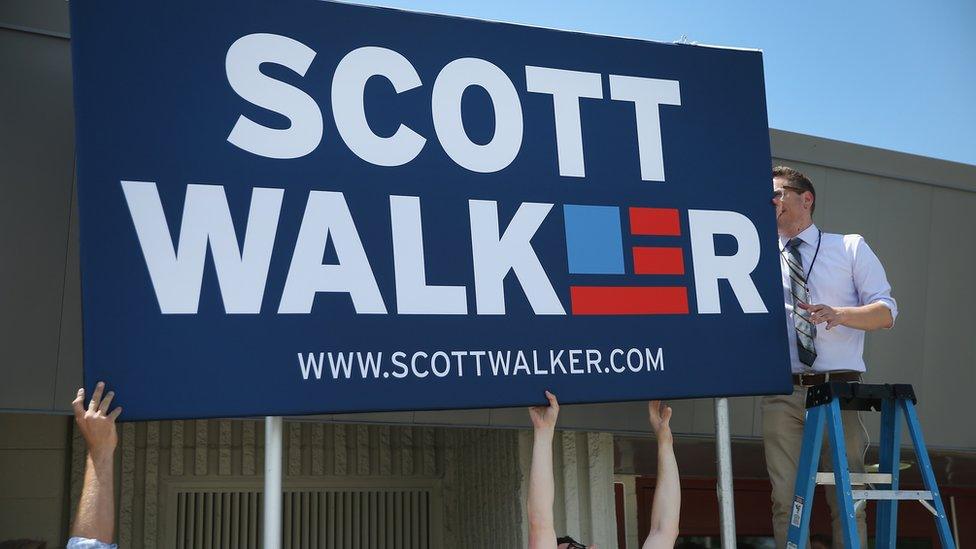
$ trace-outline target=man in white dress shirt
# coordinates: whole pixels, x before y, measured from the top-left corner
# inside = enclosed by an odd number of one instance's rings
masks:
[[[813,222],[812,217],[816,204],[816,193],[810,180],[799,171],[786,167],[775,167],[773,171],[773,197],[780,240],[782,273],[793,382],[793,394],[764,397],[762,404],[764,448],[772,489],[772,515],[777,548],[785,547],[804,426],[806,396],[808,387],[829,381],[858,381],[865,370],[863,351],[865,331],[892,327],[898,311],[883,266],[861,236],[824,233]],[[863,455],[866,448],[866,434],[856,411],[843,411],[842,416],[848,460],[851,472],[863,472]],[[827,497],[831,512],[834,540],[840,547],[843,537],[833,488],[828,487]],[[866,545],[866,524],[863,507],[856,513],[862,548]],[[825,435],[820,469],[830,468],[829,441]]]

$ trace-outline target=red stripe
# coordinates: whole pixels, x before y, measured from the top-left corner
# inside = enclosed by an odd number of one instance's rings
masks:
[[[633,247],[634,273],[644,275],[681,275],[685,273],[682,248],[674,247]]]
[[[686,287],[601,287],[571,286],[572,314],[577,315],[642,315],[665,314],[689,314],[689,309]]]
[[[633,207],[629,209],[632,234],[638,235],[680,236],[679,210],[666,208],[652,208]]]

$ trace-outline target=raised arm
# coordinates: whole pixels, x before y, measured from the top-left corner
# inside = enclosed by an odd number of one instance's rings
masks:
[[[673,410],[660,401],[651,401],[648,406],[651,426],[657,436],[658,456],[658,463],[656,483],[651,516],[650,531],[643,545],[643,549],[673,549],[679,530],[680,498],[680,485],[678,469],[673,449],[673,439],[669,423]]]
[[[558,401],[552,393],[545,391],[550,406],[532,407],[528,409],[534,428],[534,440],[527,501],[527,510],[529,530],[528,537],[528,549],[553,549],[557,546],[553,520],[554,488],[552,457],[552,446],[554,431],[559,409]]]
[[[94,539],[106,543],[113,543],[115,514],[113,480],[114,452],[118,441],[115,421],[122,409],[118,406],[110,412],[109,407],[114,396],[113,392],[108,392],[103,399],[104,383],[98,382],[87,409],[83,407],[85,395],[84,388],[78,390],[76,398],[72,403],[76,422],[85,439],[88,451],[82,491],[74,523],[71,529],[71,537]]]

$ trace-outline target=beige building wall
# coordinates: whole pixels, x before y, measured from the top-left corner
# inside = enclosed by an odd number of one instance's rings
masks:
[[[68,462],[70,458],[71,419],[61,416],[30,414],[0,414],[0,541],[13,538],[27,538],[59,541],[66,532]]]

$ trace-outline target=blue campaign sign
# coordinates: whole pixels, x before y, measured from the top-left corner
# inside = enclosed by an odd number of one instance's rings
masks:
[[[512,406],[541,403],[546,388],[568,403],[789,392],[788,351],[770,180],[770,155],[760,52],[649,42],[310,0],[152,3],[104,0],[71,2],[86,384],[105,379],[117,390],[126,419],[267,415]]]

